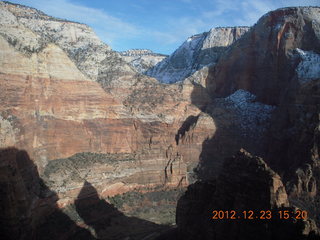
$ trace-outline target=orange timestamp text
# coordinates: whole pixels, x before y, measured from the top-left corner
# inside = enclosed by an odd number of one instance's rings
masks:
[[[238,211],[232,210],[213,210],[212,213],[212,219],[215,220],[221,220],[225,219],[232,220],[269,220],[277,218],[278,219],[284,219],[282,220],[291,219],[307,219],[308,216],[307,211],[298,209],[294,211],[290,210],[279,210],[275,211],[267,210],[261,210],[257,211],[251,210]]]

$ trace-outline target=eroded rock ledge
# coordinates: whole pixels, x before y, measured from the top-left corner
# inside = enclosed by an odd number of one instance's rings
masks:
[[[178,202],[176,219],[178,227],[179,239],[214,239],[218,240],[239,239],[260,239],[264,240],[279,239],[320,239],[318,230],[315,223],[311,218],[306,220],[300,219],[296,220],[292,218],[286,220],[282,219],[277,215],[278,211],[296,211],[295,207],[289,204],[288,197],[285,188],[279,175],[274,172],[261,158],[253,156],[249,153],[242,149],[231,158],[225,160],[220,174],[215,181],[196,182],[195,184],[189,186],[187,191],[183,197]],[[236,211],[240,219],[221,219],[213,220],[213,210],[232,211]],[[265,211],[269,210],[273,213],[271,219],[262,220],[255,217],[259,215],[261,210]],[[241,215],[242,211],[254,211],[254,220],[246,219]]]

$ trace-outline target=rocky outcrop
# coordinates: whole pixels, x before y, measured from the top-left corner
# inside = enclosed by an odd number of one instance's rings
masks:
[[[119,52],[122,58],[127,62],[138,72],[142,74],[148,70],[149,69],[153,67],[158,63],[167,57],[167,55],[155,53],[150,50],[144,49],[132,49],[125,51]]]
[[[57,197],[56,193],[50,190],[42,180],[39,175],[36,167],[26,151],[13,148],[7,148],[5,149],[0,149],[0,183],[1,187],[0,216],[0,234],[1,238],[10,240],[23,239],[86,239],[123,239],[127,238],[134,239],[142,239],[148,236],[159,234],[168,227],[132,217],[127,217],[113,206],[107,202],[101,199],[96,189],[87,181],[84,182],[74,204],[70,205],[62,211],[56,203]]]
[[[249,27],[231,27],[227,28],[214,28],[207,32],[195,35],[189,38],[171,55],[146,72],[147,75],[156,78],[160,81],[166,83],[172,83],[183,80],[196,71],[209,64],[211,65],[216,63],[220,56],[227,48],[229,46],[238,39],[246,32],[249,30]]]
[[[317,188],[319,180],[318,128],[319,124],[319,83],[320,75],[318,62],[320,50],[319,28],[320,24],[320,9],[316,7],[302,7],[300,8],[286,8],[273,11],[263,16],[251,30],[231,46],[229,50],[223,54],[217,64],[209,68],[206,80],[206,89],[212,97],[227,99],[231,98],[230,94],[245,90],[256,95],[256,100],[265,104],[269,104],[268,109],[269,115],[259,114],[263,119],[263,115],[268,116],[264,125],[268,131],[264,131],[264,137],[257,140],[255,146],[250,138],[246,137],[236,140],[240,129],[234,133],[232,139],[219,137],[218,132],[212,140],[207,142],[207,156],[203,169],[214,171],[219,161],[219,154],[212,149],[220,143],[229,143],[226,148],[222,148],[221,153],[225,157],[224,152],[232,147],[231,143],[238,147],[237,142],[241,141],[241,145],[250,151],[263,157],[269,165],[282,176],[288,191],[290,201],[297,206],[308,209],[309,213],[318,221],[319,209],[317,201],[320,197]],[[239,129],[244,124],[254,128],[255,124],[251,121],[256,118],[247,111],[240,110],[233,119],[235,119],[243,113],[251,119],[237,122]],[[226,135],[230,128],[225,129],[222,124],[222,135]],[[213,114],[213,118],[218,121],[217,114]],[[250,130],[246,129],[245,133],[250,135]],[[258,136],[259,131],[255,130],[254,135]],[[236,102],[242,102],[239,98]],[[255,148],[260,145],[260,149]],[[209,173],[205,175],[214,175]],[[223,109],[229,108],[224,106]]]
[[[261,158],[255,157],[243,150],[241,150],[233,157],[226,160],[219,176],[215,182],[198,182],[190,186],[184,196],[179,200],[177,208],[177,222],[179,239],[286,239],[320,239],[318,230],[313,220],[295,219],[281,219],[278,211],[289,211],[291,215],[297,210],[290,206],[285,188],[279,175],[274,172]],[[261,214],[266,211],[270,211],[270,217],[265,218]],[[216,218],[214,211],[224,211]],[[243,211],[247,212],[252,211],[252,217],[247,216]],[[228,213],[235,212],[234,216],[227,215],[226,210]]]
[[[319,11],[318,7],[285,8],[273,11],[263,16],[251,30],[231,46],[229,51],[225,52],[216,65],[210,69],[210,73],[207,79],[207,87],[212,96],[227,96],[239,89],[244,89],[258,96],[258,100],[268,104],[278,104],[290,85],[295,84],[299,84],[293,78],[296,74],[301,75],[303,71],[308,71],[309,75],[319,73],[316,66],[317,56],[320,52],[319,25],[320,27]],[[305,63],[298,66],[303,57],[298,49],[305,51],[313,51],[308,55],[308,60],[303,60]],[[311,65],[315,66],[310,68]]]
[[[53,43],[63,50],[83,74],[93,80],[102,79],[98,76],[103,72],[114,73],[107,76],[104,75],[104,82],[109,82],[117,78],[135,74],[135,72],[116,52],[112,51],[110,47],[101,41],[95,34],[90,27],[86,25],[62,19],[53,18],[36,9],[16,4],[12,4],[7,2],[0,2],[1,12],[1,36],[5,39],[16,49],[29,57],[33,53],[38,53],[48,46],[48,44]],[[105,64],[106,61],[110,64]]]
[[[319,64],[319,8],[287,8],[272,12],[262,17],[253,28],[218,28],[201,35],[194,36],[165,61],[173,60],[172,74],[187,79],[174,84],[161,84],[156,79],[137,73],[121,56],[99,40],[86,25],[50,17],[34,9],[1,1],[0,6],[0,102],[0,146],[12,145],[27,150],[45,183],[51,190],[49,195],[39,196],[37,188],[31,198],[27,190],[16,190],[15,184],[22,181],[19,175],[11,176],[10,164],[4,160],[3,186],[8,196],[22,200],[10,202],[4,198],[9,210],[4,212],[3,222],[9,219],[8,224],[13,227],[19,220],[23,229],[37,218],[19,219],[25,215],[36,216],[42,207],[30,204],[39,200],[54,207],[47,208],[57,214],[56,209],[63,207],[75,218],[74,200],[82,201],[88,187],[94,195],[92,207],[97,203],[98,209],[110,209],[112,214],[116,211],[100,198],[115,197],[125,192],[170,191],[170,188],[183,187],[201,178],[207,182],[195,184],[195,195],[190,191],[181,201],[178,211],[178,223],[188,232],[187,226],[194,226],[195,231],[205,238],[229,232],[229,227],[247,236],[236,224],[215,223],[213,231],[201,216],[205,207],[233,206],[250,208],[249,203],[258,210],[261,206],[276,210],[280,207],[290,208],[292,204],[309,212],[312,218],[318,216],[319,156]],[[300,221],[296,224],[289,221],[280,226],[294,236],[311,236],[317,232],[312,221]],[[255,155],[262,156],[279,175],[273,172],[261,159],[243,152],[226,162],[235,168],[228,169],[222,160],[243,146]],[[104,236],[103,230],[86,209],[82,209],[87,222],[79,222],[91,231],[98,229],[97,236]],[[282,236],[276,222],[269,225],[257,224],[257,229],[268,236]],[[196,198],[194,220],[201,225],[195,227],[187,210],[190,203],[188,196]],[[242,223],[247,232],[257,233],[253,227]],[[264,196],[261,202],[257,201],[253,192]],[[108,225],[110,218],[101,220]],[[242,188],[234,189],[233,183]],[[45,226],[38,231],[47,231]],[[40,184],[34,183],[35,188]]]
[[[262,17],[253,28],[223,54],[217,64],[199,72],[200,83],[214,100],[204,110],[212,117],[217,127],[214,137],[204,142],[199,164],[196,170],[198,177],[212,180],[198,183],[191,186],[185,196],[181,198],[177,213],[177,223],[183,226],[179,231],[182,239],[201,239],[235,239],[254,239],[258,238],[273,239],[318,239],[316,226],[319,222],[319,193],[318,189],[319,175],[319,82],[320,78],[318,61],[319,51],[319,8],[307,7],[303,8],[287,8],[271,12]],[[234,189],[239,180],[236,176],[241,176],[242,166],[237,165],[237,172],[232,172],[234,162],[227,160],[221,167],[222,157],[227,157],[231,149],[235,150],[242,146],[263,157],[268,164],[281,176],[282,188],[286,187],[287,193],[283,194],[290,205],[287,210],[292,211],[292,206],[305,210],[312,221],[300,223],[286,222],[276,220],[265,223],[255,223],[226,221],[206,222],[212,209],[231,210],[239,204],[249,209],[258,207],[280,210],[268,202],[266,203],[260,200],[273,199],[256,192],[264,185],[252,187],[256,189],[252,199],[247,199],[252,193],[247,183],[260,182],[251,176],[249,181],[244,178],[249,175],[250,169],[243,169],[247,173],[242,175],[244,182]],[[241,159],[243,164],[250,155],[242,153],[234,157]],[[256,204],[254,199],[257,195],[263,195]],[[263,191],[269,191],[270,187],[266,184]],[[244,189],[239,196],[236,189]],[[251,94],[255,94],[254,101],[250,100]],[[197,81],[196,77],[190,77],[190,81]],[[264,224],[270,230],[263,229]],[[256,166],[257,173],[260,167]],[[288,233],[285,237],[282,232]]]
[[[12,240],[17,239],[47,239],[51,238],[70,239],[76,237],[79,239],[93,239],[89,231],[76,225],[69,217],[58,209],[56,203],[57,195],[45,185],[39,175],[36,167],[26,151],[13,148],[8,148],[4,149],[0,149],[0,161],[1,159],[0,172],[1,198],[0,205],[1,210],[0,217],[0,234],[1,238]]]
[[[256,96],[247,91],[240,89],[229,96],[224,98],[217,98],[212,101],[212,103],[207,105],[205,112],[211,117],[215,124],[216,129],[212,137],[203,142],[202,147],[202,151],[200,155],[199,163],[196,169],[197,175],[202,179],[215,179],[219,172],[223,163],[224,159],[230,156],[241,148],[245,148],[249,151],[255,154],[262,154],[265,150],[265,144],[267,143],[266,136],[270,127],[270,123],[274,112],[276,108],[270,105],[264,104],[258,101]]]
[[[297,206],[306,208],[315,219],[319,220],[319,201],[320,195],[318,186],[320,185],[319,152],[320,145],[319,138],[319,126],[320,122],[319,117],[320,107],[319,103],[320,89],[320,73],[314,78],[297,76],[297,80],[300,84],[290,86],[272,120],[272,127],[269,132],[268,147],[268,151],[267,158],[273,168],[283,175],[291,202],[295,203]],[[304,63],[302,59],[297,68]]]
[[[319,8],[313,7],[306,7],[302,8],[288,8],[276,10],[263,16],[254,27],[241,38],[230,46],[229,50],[223,53],[216,65],[206,67],[196,72],[185,80],[195,83],[214,100],[202,109],[213,118],[217,128],[213,137],[204,142],[197,171],[204,179],[216,177],[224,159],[242,147],[257,155],[261,156],[276,170],[284,176],[285,184],[291,178],[289,185],[296,189],[308,189],[306,184],[310,182],[310,192],[315,195],[318,160],[318,147],[316,130],[319,123],[318,117],[319,111],[319,81],[320,75],[318,62],[319,44]],[[315,171],[314,175],[305,173],[311,168]],[[311,209],[314,205],[314,196],[310,203]],[[296,179],[305,179],[304,188],[301,180]],[[300,182],[297,186],[293,181]],[[196,90],[194,96],[198,95]]]
[[[1,2],[0,7],[1,18],[0,55],[0,83],[2,91],[0,91],[0,116],[1,132],[0,143],[2,147],[13,146],[26,150],[37,166],[41,175],[52,190],[57,192],[60,207],[72,202],[78,194],[85,180],[89,180],[103,197],[119,194],[129,190],[159,187],[174,187],[187,185],[186,173],[198,160],[201,150],[201,142],[211,135],[212,121],[200,121],[190,131],[196,136],[184,141],[176,142],[177,131],[190,115],[198,116],[201,112],[198,108],[191,104],[191,94],[197,86],[192,83],[185,84],[163,85],[156,80],[136,73],[114,52],[99,40],[86,25],[50,17],[36,10],[24,6]],[[204,105],[211,99],[199,95],[198,104]],[[60,164],[66,168],[54,168]],[[192,149],[191,154],[184,149]]]

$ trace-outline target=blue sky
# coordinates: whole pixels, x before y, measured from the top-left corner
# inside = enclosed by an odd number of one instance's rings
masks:
[[[291,6],[320,6],[320,0],[206,0],[101,0],[11,0],[11,2],[17,3],[33,7],[43,11],[49,15],[79,22],[85,23],[91,27],[103,41],[110,45],[114,50],[121,51],[134,48],[145,48],[159,53],[170,54],[190,36],[199,33],[206,31],[214,27],[223,26],[251,26],[264,14],[269,11],[282,7]]]

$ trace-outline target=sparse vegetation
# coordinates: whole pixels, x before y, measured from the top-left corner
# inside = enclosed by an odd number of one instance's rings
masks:
[[[68,185],[73,182],[83,182],[88,169],[92,168],[96,164],[102,165],[107,164],[116,164],[122,161],[135,161],[135,157],[134,154],[124,154],[126,153],[112,154],[97,153],[87,152],[81,152],[83,153],[78,153],[68,158],[64,158],[52,160],[46,165],[43,176],[42,176],[45,183],[50,187],[58,186],[63,187],[69,186]],[[51,178],[54,175],[59,177],[55,177]],[[54,181],[51,179],[55,179]]]
[[[99,164],[122,161],[134,161],[135,159],[133,154],[124,154],[126,153],[112,154],[96,153],[88,152],[84,152],[80,153],[77,153],[72,156],[68,158],[65,158],[53,160],[49,162],[45,169],[44,175],[49,176],[50,174],[55,173],[61,170],[62,169],[77,170],[75,169],[85,168],[96,163]]]
[[[159,224],[170,225],[175,224],[176,203],[182,194],[184,193],[185,189],[179,188],[180,189],[161,190],[157,190],[145,193],[143,193],[136,191],[129,192],[106,199],[118,209],[123,212],[127,215],[136,217],[154,222]]]

